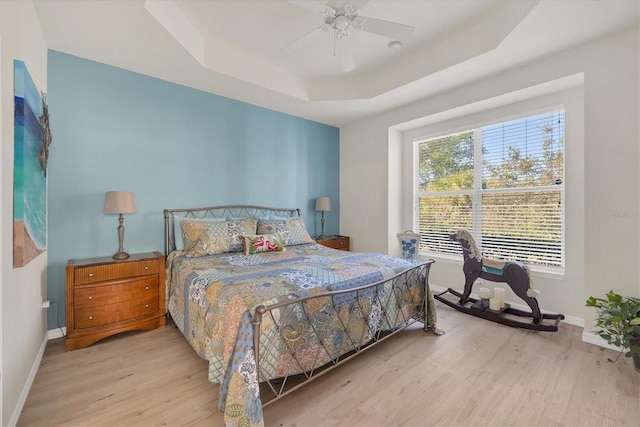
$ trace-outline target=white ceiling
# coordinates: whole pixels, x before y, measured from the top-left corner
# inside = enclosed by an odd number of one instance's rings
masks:
[[[323,24],[322,17],[289,0],[35,0],[35,5],[49,48],[271,109],[337,126],[417,100],[451,88],[638,25],[638,0],[370,0],[360,10],[361,15],[413,26],[416,33],[398,50],[389,48],[390,38],[355,30],[349,37],[354,51],[355,69],[348,73],[341,72],[340,59],[334,52],[333,33],[313,32],[299,48],[284,56],[281,49]],[[332,5],[345,0],[332,0]]]

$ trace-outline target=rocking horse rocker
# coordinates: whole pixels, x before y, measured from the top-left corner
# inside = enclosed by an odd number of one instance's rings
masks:
[[[542,331],[557,331],[560,320],[564,319],[564,315],[541,313],[536,297],[540,292],[532,287],[533,281],[528,267],[516,262],[504,262],[484,258],[472,234],[467,229],[460,229],[449,236],[451,240],[459,242],[462,248],[464,261],[463,270],[465,277],[464,292],[460,293],[452,288],[433,296],[438,300],[459,311],[509,326]],[[508,284],[515,294],[521,298],[531,309],[531,313],[511,307],[507,304],[497,312],[488,308],[487,300],[479,300],[469,297],[474,283],[479,277],[494,282],[504,282]],[[457,303],[442,296],[448,293],[460,298]],[[519,321],[520,317],[530,318],[530,321]],[[550,318],[553,322],[543,322]]]

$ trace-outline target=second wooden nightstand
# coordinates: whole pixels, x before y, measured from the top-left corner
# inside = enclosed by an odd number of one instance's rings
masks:
[[[125,331],[156,328],[165,325],[165,283],[164,256],[157,252],[152,253],[134,254],[125,260],[115,260],[110,257],[68,261],[67,268],[66,292],[67,290],[66,319],[67,334],[66,349],[70,350],[85,347],[103,338]]]
[[[339,236],[329,236],[325,238],[319,239],[321,238],[315,238],[316,242],[324,246],[332,248],[346,251],[350,251],[350,238],[347,236],[343,236],[337,235]]]

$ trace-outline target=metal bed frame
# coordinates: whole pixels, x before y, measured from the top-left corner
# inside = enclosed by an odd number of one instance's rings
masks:
[[[445,333],[429,322],[428,314],[434,301],[429,289],[428,280],[430,268],[434,261],[429,260],[411,267],[387,279],[356,288],[337,291],[329,291],[309,296],[287,295],[287,300],[275,304],[258,306],[253,314],[253,333],[254,351],[263,407],[294,391],[314,379],[333,369],[417,322],[423,323],[423,329],[438,335]],[[274,367],[269,343],[276,347],[287,330],[287,320],[302,313],[321,345],[317,350],[312,364],[308,366],[297,356],[295,347],[287,343],[287,351],[299,374],[286,375],[273,378]],[[249,217],[257,218],[272,215],[295,218],[301,216],[300,209],[283,209],[249,205],[228,205],[203,208],[185,209],[164,209],[165,223],[165,252],[166,256],[175,249],[175,239],[172,219],[175,214],[190,218]],[[334,357],[328,346],[332,330],[319,325],[311,314],[309,307],[314,304],[331,307],[329,312],[335,312],[343,332],[350,342],[353,349],[338,357]],[[348,332],[352,312],[348,311],[346,317],[340,313],[346,301],[355,302],[355,309],[360,315],[359,321],[366,326],[359,337],[353,337]],[[414,313],[406,313],[401,308],[401,303],[413,281],[418,281],[420,292],[414,293],[411,300],[403,302],[416,308]],[[371,322],[371,313],[362,308],[365,300],[379,308],[378,324],[384,326],[379,329]],[[269,337],[261,332],[261,327],[266,319],[276,326],[277,336]]]

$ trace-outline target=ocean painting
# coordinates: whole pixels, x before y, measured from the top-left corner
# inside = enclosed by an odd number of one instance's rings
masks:
[[[14,100],[15,104],[14,145],[14,267],[23,267],[46,250],[47,221],[46,186],[46,165],[41,159],[45,146],[40,118],[43,114],[43,103],[40,94],[32,80],[24,62],[15,60],[14,65]]]

